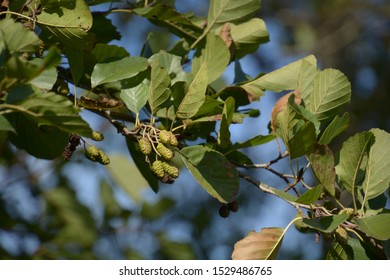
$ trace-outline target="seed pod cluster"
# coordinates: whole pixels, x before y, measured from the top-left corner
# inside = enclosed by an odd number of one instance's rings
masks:
[[[141,153],[145,155],[145,160],[149,165],[152,171],[161,182],[168,183],[172,183],[179,175],[179,169],[171,162],[175,154],[174,149],[179,143],[175,135],[171,131],[158,129],[153,126],[144,124],[140,124],[137,128],[137,139]]]
[[[85,151],[85,157],[90,160],[94,162],[97,162],[103,165],[106,165],[110,163],[110,159],[109,158],[102,150],[95,146],[90,145]]]
[[[219,209],[219,215],[223,218],[227,218],[229,216],[230,212],[237,212],[239,208],[239,204],[238,204],[237,200],[235,200],[226,204],[222,204]]]

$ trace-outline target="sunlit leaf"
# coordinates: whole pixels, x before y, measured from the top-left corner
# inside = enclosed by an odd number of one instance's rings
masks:
[[[148,60],[151,65],[152,61],[157,61],[160,66],[165,68],[168,72],[169,76],[171,79],[171,84],[173,84],[179,81],[186,81],[187,77],[186,78],[186,74],[183,70],[181,64],[181,57],[169,53],[163,52],[159,52],[150,57]]]
[[[370,150],[366,167],[366,171],[365,178],[363,182],[364,201],[374,198],[385,192],[389,188],[390,184],[390,144],[390,134],[382,130],[378,129],[373,129],[369,131],[375,136],[375,141],[372,145]]]
[[[46,30],[56,37],[60,41],[67,46],[82,50],[92,49],[95,40],[93,35],[87,32],[92,26],[93,18],[88,5],[82,0],[75,0],[71,2],[64,0],[51,0],[46,2],[46,4],[42,6],[42,10],[37,16],[37,22],[41,28]]]
[[[205,95],[207,87],[208,75],[207,65],[208,64],[204,63],[195,76],[193,80],[190,84],[187,92],[181,101],[177,109],[176,116],[183,119],[190,118],[196,114],[204,102],[205,100]]]
[[[347,212],[346,211],[344,212],[340,212],[340,214],[339,215],[335,215],[317,218],[310,219],[308,218],[303,218],[302,222],[308,226],[314,229],[318,230],[322,232],[329,233],[333,232],[338,226],[347,220],[348,216],[349,216]]]
[[[39,46],[39,38],[35,33],[24,28],[22,24],[14,22],[12,19],[2,19],[0,22],[0,41],[4,42],[7,48],[11,52],[33,52],[37,50]]]
[[[114,82],[130,78],[135,76],[141,72],[147,69],[149,65],[146,58],[138,57],[126,57],[112,62],[104,63],[97,63],[94,68],[91,78],[91,86],[94,87],[105,83]]]
[[[259,46],[259,44],[267,42],[269,39],[269,37],[264,21],[258,18],[254,18],[246,22],[239,24],[240,25],[231,24],[231,37],[232,37],[235,49],[234,52],[235,58],[238,59],[257,50]]]
[[[311,122],[307,121],[301,126],[297,132],[295,132],[291,138],[288,143],[288,149],[290,156],[292,159],[297,158],[306,154],[310,152],[313,148],[313,146],[316,140],[316,134],[314,124]]]
[[[367,159],[368,152],[374,140],[372,133],[368,132],[362,132],[351,137],[343,143],[339,158],[339,163],[336,167],[336,173],[339,179],[342,183],[345,189],[346,189],[350,192],[356,192],[356,187],[362,183],[364,178],[365,170],[365,163]]]
[[[229,62],[230,58],[230,53],[224,41],[217,35],[211,33],[207,35],[205,47],[197,52],[192,62],[192,67],[191,71],[194,75],[199,72],[202,67],[206,64],[207,66],[207,83],[209,84],[214,81],[221,76],[224,72]]]
[[[327,260],[369,260],[370,258],[367,254],[366,249],[362,245],[357,238],[353,238],[349,237],[348,240],[347,244],[341,244],[337,241],[334,241],[328,251],[326,257]]]
[[[223,110],[221,123],[220,125],[220,129],[218,133],[218,139],[217,139],[219,147],[225,148],[231,145],[230,137],[231,135],[229,129],[230,124],[231,124],[234,112],[234,99],[230,97],[225,101],[225,105]]]
[[[130,88],[125,88],[121,89],[120,97],[126,105],[129,110],[135,113],[136,113],[140,112],[147,102],[149,97],[149,85],[145,83],[140,83],[140,84],[134,87]]]
[[[336,116],[323,132],[318,142],[319,144],[323,144],[327,145],[337,136],[341,133],[348,127],[349,123],[349,117],[348,113],[344,113],[342,117]]]
[[[198,146],[194,146],[183,148],[180,153],[186,166],[197,181],[209,194],[219,200],[220,202],[225,203],[231,202],[235,197],[238,192],[239,186],[239,179],[237,170],[235,168],[223,155],[216,151],[209,148],[197,145]]]
[[[316,115],[320,121],[334,118],[349,102],[351,97],[351,86],[346,76],[340,71],[333,69],[325,69],[319,73],[313,81],[313,92],[305,102],[306,108]]]
[[[9,121],[2,115],[0,115],[0,131],[10,131],[16,134],[16,131],[15,130]]]
[[[386,240],[390,239],[390,213],[383,213],[385,214],[381,214],[373,216],[361,218],[357,218],[354,220],[359,227],[361,229],[370,236],[380,240]]]
[[[272,260],[276,259],[277,255],[282,243],[283,237],[283,228],[263,228],[260,232],[250,231],[246,237],[239,241],[234,245],[234,250],[232,254],[232,260]]]
[[[313,203],[319,199],[321,194],[323,190],[323,186],[321,185],[319,185],[305,192],[299,197],[295,200],[295,202],[309,205],[312,203]]]
[[[151,60],[151,79],[149,87],[149,104],[151,109],[151,113],[154,114],[159,110],[164,103],[170,96],[170,89],[167,88],[170,84],[170,80],[168,72],[165,68],[161,66],[157,60]]]
[[[267,135],[258,135],[246,141],[242,142],[236,142],[234,145],[235,148],[238,149],[251,147],[268,143],[276,138],[275,135],[271,134]]]

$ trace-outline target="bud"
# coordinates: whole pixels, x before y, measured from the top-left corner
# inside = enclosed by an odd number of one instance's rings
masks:
[[[143,154],[148,155],[151,153],[152,149],[152,147],[150,141],[146,138],[142,138],[138,140],[139,145],[140,149]]]
[[[156,148],[158,152],[163,158],[167,160],[171,160],[174,156],[174,152],[165,146],[161,143],[159,143]]]
[[[97,131],[93,131],[92,134],[91,139],[95,141],[100,141],[104,140],[104,135],[102,133]]]

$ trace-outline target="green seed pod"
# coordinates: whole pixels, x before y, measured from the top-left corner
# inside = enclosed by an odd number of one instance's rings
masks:
[[[89,148],[85,150],[85,154],[86,158],[90,160],[95,162],[98,161],[99,155],[100,155],[99,148],[98,148],[95,146],[90,146]]]
[[[347,244],[348,240],[348,236],[349,238],[347,231],[343,228],[342,227],[338,227],[335,231],[335,236],[337,240],[340,244]]]
[[[150,141],[146,138],[142,138],[138,140],[139,145],[140,149],[143,154],[148,155],[151,153],[152,149],[152,147]]]
[[[164,178],[165,173],[164,170],[162,163],[162,161],[157,160],[155,161],[154,161],[151,167],[153,172],[155,173],[158,178]]]
[[[161,142],[161,143],[166,144],[170,144],[171,139],[171,135],[169,131],[165,130],[161,130],[158,135],[158,137]]]
[[[158,152],[163,158],[167,160],[171,160],[174,156],[174,152],[165,146],[164,145],[163,143],[159,143],[156,148]]]
[[[178,145],[179,144],[177,139],[175,135],[170,131],[169,132],[170,136],[170,140],[169,144],[172,146],[177,147]]]
[[[95,141],[100,141],[104,140],[104,135],[102,133],[97,131],[93,131],[92,134],[91,139]]]
[[[97,160],[100,164],[107,165],[110,163],[110,160],[108,156],[101,150],[99,150],[99,157],[98,155]]]
[[[162,162],[162,165],[164,170],[169,176],[173,178],[177,178],[179,175],[179,169],[177,167],[166,162]]]

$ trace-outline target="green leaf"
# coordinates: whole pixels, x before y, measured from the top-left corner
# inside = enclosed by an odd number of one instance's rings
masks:
[[[57,75],[58,76],[56,68],[52,67],[45,70],[38,76],[31,80],[29,83],[39,88],[47,90],[51,90],[53,86],[57,79]]]
[[[92,26],[93,20],[92,15],[87,4],[82,0],[75,0],[71,2],[64,0],[53,0],[51,1],[47,1],[47,5],[43,5],[41,12],[37,16],[37,24],[43,29],[49,32],[65,45],[80,50],[87,50],[92,49],[95,40],[93,35],[87,32]]]
[[[348,112],[344,113],[342,117],[336,116],[332,121],[325,129],[320,138],[318,142],[320,144],[328,145],[333,139],[341,133],[348,127],[349,123],[349,117]]]
[[[325,145],[315,144],[312,152],[308,156],[309,161],[313,171],[315,175],[320,182],[324,187],[328,194],[334,197],[335,193],[335,177],[336,179],[334,159],[332,151]]]
[[[354,220],[361,230],[362,230],[368,235],[380,240],[386,240],[390,239],[390,213],[383,213],[385,214],[381,214],[373,216],[362,218],[358,218],[354,219]]]
[[[36,123],[38,127],[43,125],[47,126],[51,126],[68,133],[74,133],[83,136],[90,137],[92,132],[88,124],[79,116],[79,111],[66,97],[52,93],[34,93],[27,98],[11,105],[4,104],[3,107],[11,109],[15,112],[20,113],[27,117],[31,122]]]
[[[328,260],[367,260],[371,259],[367,254],[366,249],[362,245],[358,239],[349,237],[348,239],[348,243],[346,244],[341,244],[335,240],[332,244],[327,253],[326,258]]]
[[[92,247],[93,244],[97,237],[97,231],[95,228],[95,222],[92,214],[90,210],[79,202],[76,197],[76,193],[70,188],[60,187],[43,192],[44,199],[45,199],[48,218],[48,226],[50,226],[50,221],[56,220],[57,225],[54,229],[52,225],[51,228],[52,231],[56,232],[52,241],[63,245],[72,243],[73,244],[79,244],[88,247]]]
[[[300,128],[292,137],[289,141],[287,145],[288,149],[291,159],[297,158],[311,152],[316,141],[316,133],[314,125],[312,122],[306,121]]]
[[[207,87],[208,75],[207,65],[208,64],[204,63],[195,76],[193,80],[189,86],[188,91],[181,101],[180,105],[178,107],[176,112],[176,116],[182,119],[190,118],[194,116],[205,101],[205,95]]]
[[[207,66],[207,85],[219,78],[224,72],[229,62],[230,58],[230,53],[224,41],[217,35],[209,33],[206,39],[206,43],[205,47],[197,52],[192,62],[192,68],[191,73],[194,75],[200,71],[205,63]]]
[[[121,89],[120,97],[124,102],[128,109],[133,112],[136,113],[140,112],[147,102],[149,97],[149,85],[148,85],[144,82],[135,87],[129,88],[125,88]]]
[[[211,0],[210,3],[207,20],[207,27],[205,33],[212,29],[225,23],[225,22],[238,23],[244,22],[252,18],[257,10],[260,8],[260,0],[243,0],[239,1],[231,0]]]
[[[244,56],[251,53],[255,52],[258,48],[260,44],[265,43],[269,41],[269,35],[266,28],[264,21],[258,18],[253,18],[248,21],[240,24],[239,25],[231,24],[231,37],[232,37],[235,49],[234,50],[234,55],[236,59],[242,58]]]
[[[181,64],[181,57],[168,53],[164,52],[160,52],[155,54],[148,59],[149,63],[152,64],[152,61],[157,61],[161,67],[163,67],[167,70],[169,75],[171,79],[171,83],[172,85],[180,81],[186,81],[187,79],[186,74],[183,70]]]
[[[239,149],[251,147],[265,144],[275,139],[277,137],[273,134],[268,134],[270,135],[258,135],[244,142],[237,142],[234,144],[234,148]]]
[[[389,187],[390,183],[390,144],[390,134],[382,130],[378,129],[373,129],[369,131],[375,136],[375,141],[372,145],[370,150],[366,167],[366,173],[363,185],[364,196],[363,205],[365,204],[364,202],[368,200],[376,197],[380,195],[386,191]]]
[[[272,260],[276,259],[277,255],[282,243],[284,230],[281,228],[262,228],[260,232],[250,231],[246,237],[234,244],[234,249],[232,255],[232,260]]]
[[[351,96],[351,86],[346,76],[340,71],[333,69],[325,69],[319,73],[313,81],[313,91],[309,98],[305,100],[305,104],[306,108],[317,116],[318,120],[322,121],[332,119],[349,103]]]
[[[318,200],[323,190],[323,186],[321,185],[319,185],[309,190],[304,193],[299,197],[295,200],[295,202],[303,204],[309,205],[313,203]]]
[[[350,192],[354,194],[357,186],[362,184],[364,178],[365,172],[365,167],[368,153],[374,139],[372,132],[362,132],[351,137],[343,143],[339,158],[339,163],[336,167],[336,173],[344,188]]]
[[[134,140],[127,137],[126,138],[126,143],[129,151],[136,166],[148,183],[152,189],[153,191],[157,193],[159,188],[158,186],[158,182],[157,178],[153,173],[150,168],[149,164],[145,161],[145,156],[141,151],[139,147],[138,142]]]
[[[316,66],[316,58],[312,55],[311,55],[297,61],[293,62],[274,71],[260,77],[245,84],[241,85],[244,89],[248,90],[252,88],[257,88],[263,90],[267,90],[271,91],[278,92],[286,90],[294,90],[302,86],[302,77],[310,74],[306,74],[312,71],[312,67],[308,67],[308,63],[310,65]]]
[[[10,133],[8,135],[10,142],[15,145],[19,149],[24,150],[31,155],[38,158],[47,159],[54,159],[62,154],[64,148],[68,142],[69,133],[64,132],[53,126],[42,125],[40,126],[30,118],[21,113],[13,113],[6,116],[8,120],[14,128],[17,134],[17,135]]]
[[[14,128],[8,120],[2,115],[0,115],[0,131],[8,131],[12,132],[16,134],[16,132]]]
[[[77,86],[83,76],[85,71],[84,52],[81,51],[77,49],[71,47],[65,46],[64,51],[68,60],[68,62],[70,70],[72,77],[72,79]]]
[[[181,14],[170,6],[158,4],[152,7],[137,8],[132,11],[138,15],[149,19],[153,23],[159,26],[167,27],[170,31],[179,37],[184,38],[190,42],[195,41],[202,33],[202,28],[192,22],[191,19],[182,14]]]
[[[224,109],[223,107],[222,119],[220,125],[220,129],[218,133],[218,145],[222,148],[226,148],[230,146],[231,144],[229,127],[232,121],[233,116],[235,107],[234,103],[234,99],[230,96],[225,102]]]
[[[170,79],[167,70],[159,64],[159,62],[155,60],[151,60],[151,80],[149,88],[149,103],[151,110],[152,115],[155,115],[157,111],[161,108],[164,103],[170,96],[171,91],[167,88],[170,84]]]
[[[346,211],[344,212],[340,212],[340,214],[338,215],[329,216],[318,218],[311,219],[307,218],[303,218],[302,222],[308,226],[322,232],[329,233],[333,232],[338,226],[347,220],[348,216],[349,216],[347,212]]]
[[[134,163],[133,163],[127,158],[122,155],[110,155],[110,164],[106,166],[107,169],[112,178],[117,184],[121,188],[128,194],[130,198],[134,200],[138,205],[142,200],[142,193],[148,185],[148,182],[144,178]]]
[[[143,219],[150,220],[156,220],[160,218],[167,212],[175,206],[175,202],[173,199],[169,198],[162,198],[155,203],[151,203],[145,202],[142,203],[141,215]]]
[[[100,44],[96,44],[95,48],[90,52],[95,56],[97,64],[98,63],[106,63],[119,60],[129,56],[129,54],[126,50],[125,48],[114,45]]]
[[[138,57],[126,57],[112,62],[104,63],[97,63],[94,68],[91,77],[91,85],[93,88],[97,86],[105,83],[114,82],[130,78],[135,76],[141,72],[146,70],[149,66],[148,62],[146,58]]]
[[[223,203],[227,203],[233,201],[239,189],[239,179],[237,170],[234,167],[222,154],[209,148],[198,145],[184,148],[180,152],[181,156],[186,166],[197,181],[209,194]]]
[[[14,22],[12,19],[2,19],[0,22],[0,42],[4,42],[6,46],[10,53],[17,52],[26,52],[30,53],[34,52],[38,49],[39,45],[39,38],[35,33],[24,28],[22,24]]]
[[[107,18],[106,14],[99,11],[97,11],[92,13],[93,19],[93,24],[89,32],[95,35],[96,43],[97,44],[101,43],[104,44],[108,43],[113,40],[118,40],[118,42],[121,38],[121,34],[117,31],[117,27],[113,24],[111,19]],[[121,1],[116,1],[119,2]]]

